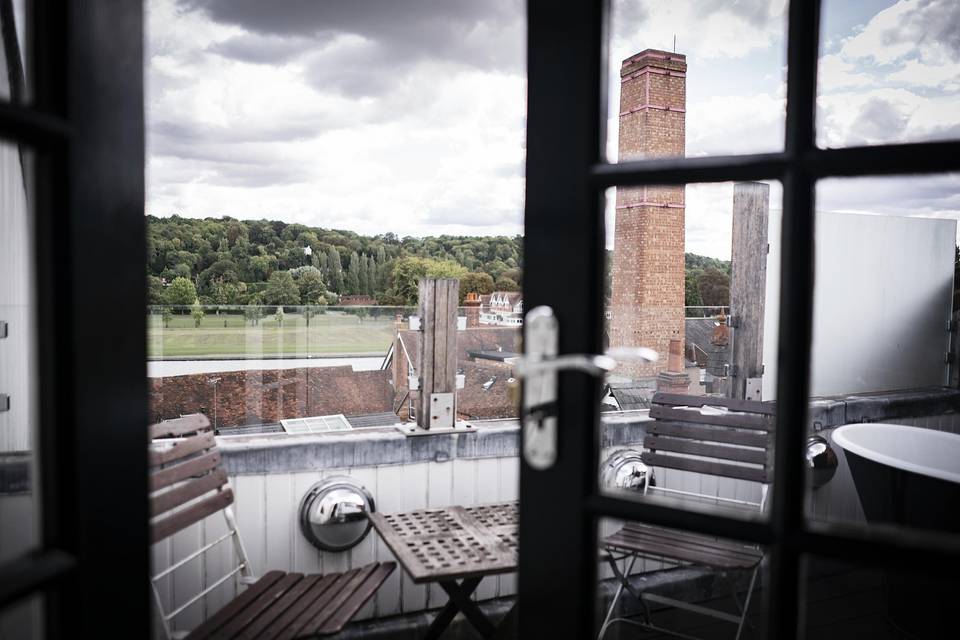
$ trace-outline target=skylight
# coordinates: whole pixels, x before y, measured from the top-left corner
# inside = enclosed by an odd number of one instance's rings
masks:
[[[343,414],[335,414],[331,415],[310,417],[293,419],[283,419],[280,422],[285,432],[290,434],[317,433],[352,430],[351,426]]]

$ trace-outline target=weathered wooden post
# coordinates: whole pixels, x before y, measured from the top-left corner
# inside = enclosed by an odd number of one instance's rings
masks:
[[[425,431],[454,428],[456,417],[457,329],[457,318],[459,283],[457,279],[427,279],[419,281],[419,300],[421,321],[419,383],[417,406],[417,425]]]
[[[730,325],[733,331],[729,396],[738,399],[760,400],[760,378],[763,372],[763,332],[768,244],[769,184],[746,182],[734,184],[732,223],[732,262],[730,296]]]

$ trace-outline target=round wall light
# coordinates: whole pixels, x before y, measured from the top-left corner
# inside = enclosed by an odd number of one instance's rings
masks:
[[[367,514],[375,512],[374,499],[370,492],[356,480],[346,476],[333,476],[314,484],[302,498],[299,509],[299,522],[302,533],[313,545],[324,551],[334,552],[347,550],[358,544],[368,533],[371,527]]]

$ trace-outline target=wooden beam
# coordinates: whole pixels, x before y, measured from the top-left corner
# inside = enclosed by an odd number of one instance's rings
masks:
[[[769,185],[764,183],[744,182],[734,184],[732,224],[732,260],[730,298],[730,313],[735,318],[731,354],[732,374],[730,378],[729,396],[733,398],[745,399],[747,378],[759,378],[762,374],[763,336],[768,238],[769,198]]]
[[[455,393],[456,388],[457,346],[457,310],[459,291],[459,281],[455,279],[437,279],[427,278],[419,282],[419,295],[421,322],[420,367],[418,373],[420,380],[417,405],[417,424],[427,431],[431,426],[432,395],[438,393]]]

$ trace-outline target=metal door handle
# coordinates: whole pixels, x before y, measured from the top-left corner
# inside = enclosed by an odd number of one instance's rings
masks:
[[[646,348],[623,348],[612,350],[606,354],[570,354],[558,355],[558,322],[551,308],[547,306],[538,306],[526,313],[524,324],[524,340],[526,355],[516,363],[515,372],[517,377],[525,380],[521,414],[523,443],[522,448],[525,461],[532,467],[539,470],[548,469],[555,463],[557,454],[557,374],[561,371],[580,371],[599,377],[614,369],[617,365],[617,358],[634,360],[657,361],[658,355],[654,350]]]

